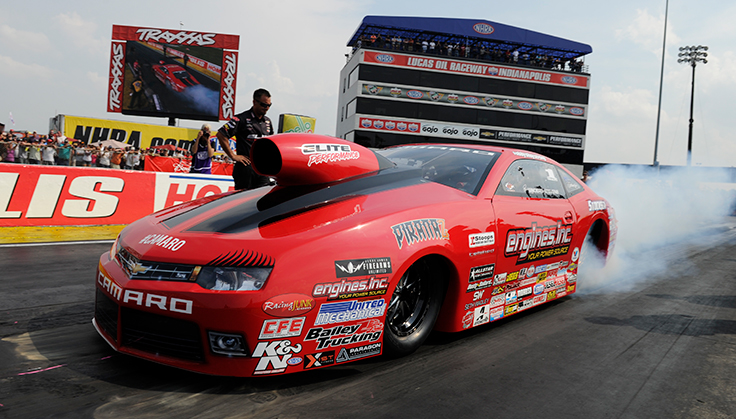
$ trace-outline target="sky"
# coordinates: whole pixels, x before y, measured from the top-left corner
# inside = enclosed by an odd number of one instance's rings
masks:
[[[235,34],[240,35],[240,59],[237,82],[236,112],[250,108],[252,91],[262,86],[271,92],[273,105],[268,114],[276,121],[282,112],[314,116],[318,134],[335,135],[340,71],[345,64],[346,43],[366,15],[440,17],[481,19],[515,26],[589,44],[594,51],[584,59],[592,76],[584,161],[596,163],[653,164],[654,158],[666,0],[622,0],[615,2],[592,1],[572,3],[535,0],[520,2],[471,0],[454,3],[443,1],[299,0],[182,2],[161,0],[154,3],[141,1],[107,2],[80,0],[52,1],[32,1],[0,3],[0,120],[8,129],[48,131],[48,119],[58,114],[166,125],[166,119],[127,116],[105,112],[112,26],[121,25]],[[696,66],[692,165],[736,167],[732,101],[736,96],[736,3],[729,1],[700,1],[669,0],[661,115],[657,160],[662,165],[686,165],[692,67],[677,63],[678,47],[689,45],[708,45],[708,63]],[[199,128],[201,121],[177,120],[180,127]]]

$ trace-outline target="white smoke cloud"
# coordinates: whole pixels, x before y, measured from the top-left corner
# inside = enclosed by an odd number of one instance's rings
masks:
[[[586,293],[626,291],[657,276],[673,273],[671,269],[672,263],[684,261],[688,247],[708,243],[719,232],[728,227],[728,217],[733,211],[734,198],[736,194],[736,185],[726,181],[730,179],[730,172],[713,168],[705,170],[685,167],[663,169],[659,171],[649,168],[617,166],[604,166],[591,174],[590,187],[610,202],[614,209],[618,220],[618,230],[614,251],[605,268],[599,269],[594,261],[587,259],[580,265],[579,286],[581,292]]]

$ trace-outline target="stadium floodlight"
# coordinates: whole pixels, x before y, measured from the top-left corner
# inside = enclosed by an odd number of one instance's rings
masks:
[[[708,46],[697,45],[699,46],[687,46],[679,48],[678,63],[686,63],[692,66],[691,96],[689,126],[688,141],[687,165],[690,166],[691,164],[692,140],[693,126],[694,119],[693,118],[694,91],[695,81],[695,70],[697,62],[707,63],[707,56]]]

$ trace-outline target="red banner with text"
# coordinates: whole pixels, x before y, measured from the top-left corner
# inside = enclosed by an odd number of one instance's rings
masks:
[[[234,190],[231,176],[166,173],[78,167],[47,166],[0,163],[0,226],[35,226],[98,225],[128,224],[144,216],[167,207],[206,196]]]

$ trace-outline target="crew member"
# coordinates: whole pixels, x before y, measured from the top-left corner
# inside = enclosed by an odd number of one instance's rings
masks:
[[[252,189],[269,184],[269,178],[256,173],[252,167],[250,159],[250,150],[255,139],[274,134],[273,126],[271,121],[266,114],[272,103],[270,94],[267,90],[260,88],[253,93],[252,107],[248,110],[235,116],[218,130],[217,135],[218,140],[225,154],[235,162],[232,175],[235,182],[235,190]],[[229,141],[230,137],[235,137],[236,143],[236,153],[230,148]]]

